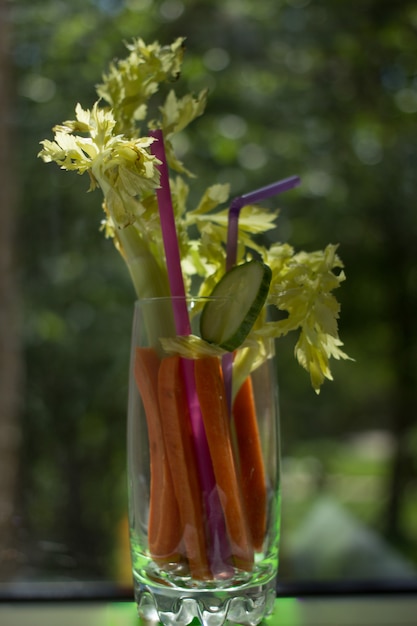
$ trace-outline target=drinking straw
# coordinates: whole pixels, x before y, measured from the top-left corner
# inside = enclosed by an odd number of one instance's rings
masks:
[[[191,333],[191,330],[185,296],[185,290],[182,272],[175,220],[170,190],[168,169],[166,161],[165,150],[163,140],[163,135],[161,130],[150,131],[150,136],[156,139],[151,148],[152,153],[156,156],[161,163],[158,167],[160,174],[160,186],[156,191],[164,247],[166,259],[168,277],[171,295],[173,299],[173,305],[175,325],[176,331],[178,335],[187,335]]]
[[[234,198],[230,204],[228,216],[228,225],[226,249],[226,271],[230,270],[236,262],[238,239],[238,223],[240,212],[243,207],[263,200],[291,189],[299,185],[301,181],[299,177],[294,175]],[[231,416],[232,402],[232,381],[233,353],[226,353],[222,359],[222,366],[224,379],[225,383],[226,397],[229,409],[229,413]]]
[[[226,562],[230,552],[220,500],[218,493],[207,440],[195,385],[193,360],[181,359],[182,364],[193,437],[195,445],[198,468],[207,514],[209,533],[212,539],[209,543],[209,557],[213,574],[224,572],[227,568]],[[170,188],[168,168],[167,164],[162,130],[149,131],[150,136],[156,139],[151,146],[151,152],[161,162],[158,166],[160,174],[160,186],[156,191],[169,282],[173,305],[175,327],[178,335],[188,335],[192,332],[185,297],[185,292],[176,227]]]
[[[247,193],[233,199],[230,205],[228,217],[228,225],[226,255],[226,270],[229,270],[236,263],[238,233],[238,222],[240,211],[244,206],[255,203],[293,188],[300,184],[300,178],[297,176],[292,176],[281,180]]]

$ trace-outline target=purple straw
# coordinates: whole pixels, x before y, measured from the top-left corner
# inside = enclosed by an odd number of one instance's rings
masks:
[[[209,557],[212,570],[214,575],[220,575],[228,571],[227,560],[230,554],[230,547],[228,543],[224,518],[216,483],[207,440],[195,385],[193,360],[181,359],[192,430],[198,464],[198,468],[203,494],[211,539],[209,543]],[[163,134],[161,130],[156,130],[149,133],[156,140],[151,146],[151,153],[158,158],[161,163],[158,167],[160,174],[160,186],[156,191],[169,281],[173,305],[174,318],[177,335],[188,335],[192,332],[185,297],[185,291],[173,208],[169,180],[169,176],[164,145]]]
[[[301,181],[298,176],[292,176],[247,193],[233,199],[230,205],[228,216],[228,224],[226,254],[226,271],[230,270],[236,263],[238,239],[238,221],[240,212],[243,207],[289,190],[299,185]],[[222,359],[222,365],[226,395],[230,416],[232,411],[232,385],[233,363],[233,353],[226,353]]]
[[[228,217],[228,226],[226,256],[226,271],[230,269],[234,265],[236,261],[238,237],[238,222],[240,211],[244,206],[258,202],[275,195],[279,194],[300,185],[300,178],[297,176],[291,176],[291,177],[275,182],[271,184],[247,193],[233,199],[230,205]]]

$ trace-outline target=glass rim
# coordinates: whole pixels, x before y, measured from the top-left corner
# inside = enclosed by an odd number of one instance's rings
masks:
[[[220,296],[212,295],[202,296],[196,295],[174,296],[167,295],[165,296],[155,296],[140,298],[136,298],[134,302],[135,306],[139,306],[143,304],[148,304],[162,302],[166,301],[167,302],[183,301],[192,302],[205,302],[215,300],[228,300],[232,296]]]

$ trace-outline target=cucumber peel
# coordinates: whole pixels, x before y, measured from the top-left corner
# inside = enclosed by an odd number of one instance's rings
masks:
[[[257,260],[252,260],[242,264],[232,267],[221,279],[214,288],[203,309],[200,320],[200,333],[202,338],[209,343],[215,344],[227,351],[233,351],[241,345],[249,333],[262,309],[268,294],[272,273],[269,266]]]

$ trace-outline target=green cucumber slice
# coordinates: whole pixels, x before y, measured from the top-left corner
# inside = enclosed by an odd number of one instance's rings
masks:
[[[257,260],[252,260],[233,267],[222,277],[213,290],[209,299],[203,309],[200,320],[200,334],[205,341],[215,344],[228,351],[233,351],[243,342],[253,326],[265,302],[269,289],[272,273],[270,267]]]

